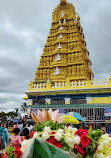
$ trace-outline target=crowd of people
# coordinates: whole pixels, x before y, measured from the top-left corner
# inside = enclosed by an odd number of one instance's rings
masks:
[[[6,148],[7,144],[11,145],[12,146],[19,146],[19,147],[21,146],[21,142],[25,139],[30,139],[30,135],[33,129],[33,123],[29,122],[27,122],[27,123],[22,120],[22,121],[17,122],[19,123],[15,122],[10,124],[10,122],[4,123],[0,123],[0,134],[1,142],[0,149],[2,149]],[[10,131],[9,132],[10,126],[13,126],[10,128],[14,130]]]

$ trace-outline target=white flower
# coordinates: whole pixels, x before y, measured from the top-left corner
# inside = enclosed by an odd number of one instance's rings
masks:
[[[77,134],[74,138],[74,143],[78,145],[80,144],[80,138]]]
[[[49,138],[50,138],[48,132],[45,132],[42,134],[42,138],[46,140]]]
[[[104,154],[100,153],[99,153],[95,155],[97,156],[95,157],[100,158],[105,158]]]
[[[44,131],[49,133],[51,131],[50,127],[44,127]]]
[[[111,141],[111,137],[109,137],[109,141]]]
[[[97,148],[100,152],[103,148],[102,142]]]
[[[64,130],[67,131],[67,127],[65,125]]]
[[[69,125],[68,130],[72,131],[72,127],[70,126]]]
[[[60,141],[62,137],[62,134],[60,133],[56,133],[55,135],[55,139],[58,141]]]
[[[58,129],[58,133],[63,134],[64,130],[62,129]]]
[[[107,134],[102,135],[102,138],[108,138],[109,136],[109,134],[105,133]]]
[[[74,143],[74,139],[70,137],[68,137],[66,136],[65,140],[67,143],[68,144],[73,144]]]
[[[74,147],[74,139],[70,137],[67,137],[66,135],[65,141],[68,145],[70,147],[73,149]]]
[[[70,137],[73,135],[71,133],[67,133],[67,136]]]
[[[37,138],[38,134],[36,131],[33,136],[33,139]]]
[[[108,146],[108,140],[107,139],[103,141],[103,144],[106,146]]]
[[[72,131],[75,133],[77,130],[77,128],[72,128]]]

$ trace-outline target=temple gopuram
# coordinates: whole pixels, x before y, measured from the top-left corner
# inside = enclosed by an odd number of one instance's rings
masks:
[[[71,109],[90,108],[95,108],[93,107],[100,108],[111,107],[111,77],[107,80],[108,79],[102,80],[94,80],[94,75],[91,68],[92,63],[89,57],[89,52],[87,49],[85,38],[82,27],[80,21],[80,17],[75,11],[75,7],[69,3],[65,0],[60,0],[60,4],[57,6],[53,12],[52,19],[52,24],[50,29],[48,38],[43,50],[43,53],[41,57],[39,67],[37,67],[36,73],[34,81],[30,81],[29,85],[29,89],[25,92],[27,97],[23,98],[28,100],[27,106],[28,112],[30,109],[47,108],[45,109],[51,108],[55,109],[57,108],[65,110],[68,109],[71,111]]]

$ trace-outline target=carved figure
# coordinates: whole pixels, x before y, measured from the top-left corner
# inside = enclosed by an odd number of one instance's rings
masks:
[[[55,61],[57,61],[61,60],[61,55],[57,54]]]
[[[55,73],[54,71],[54,75],[56,75],[60,74],[60,68],[59,70],[58,65],[55,70],[54,68]]]

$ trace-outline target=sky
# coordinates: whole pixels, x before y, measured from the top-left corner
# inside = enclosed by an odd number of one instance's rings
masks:
[[[46,43],[47,37],[49,34],[49,30],[51,26],[52,18],[52,12],[54,8],[58,5],[60,0],[0,0],[0,111],[4,111],[6,112],[16,109],[14,108],[19,108],[24,101],[22,98],[25,96],[25,91],[28,90],[28,84],[30,80],[34,80],[37,66],[39,66],[40,55],[42,55],[44,46]],[[80,15],[81,19],[81,24],[85,35],[85,39],[87,44],[87,48],[90,53],[90,58],[92,62],[92,70],[94,73],[96,79],[105,79],[110,77],[111,69],[111,49],[110,51],[111,43],[111,0],[66,0],[71,3],[75,6],[76,12]]]

